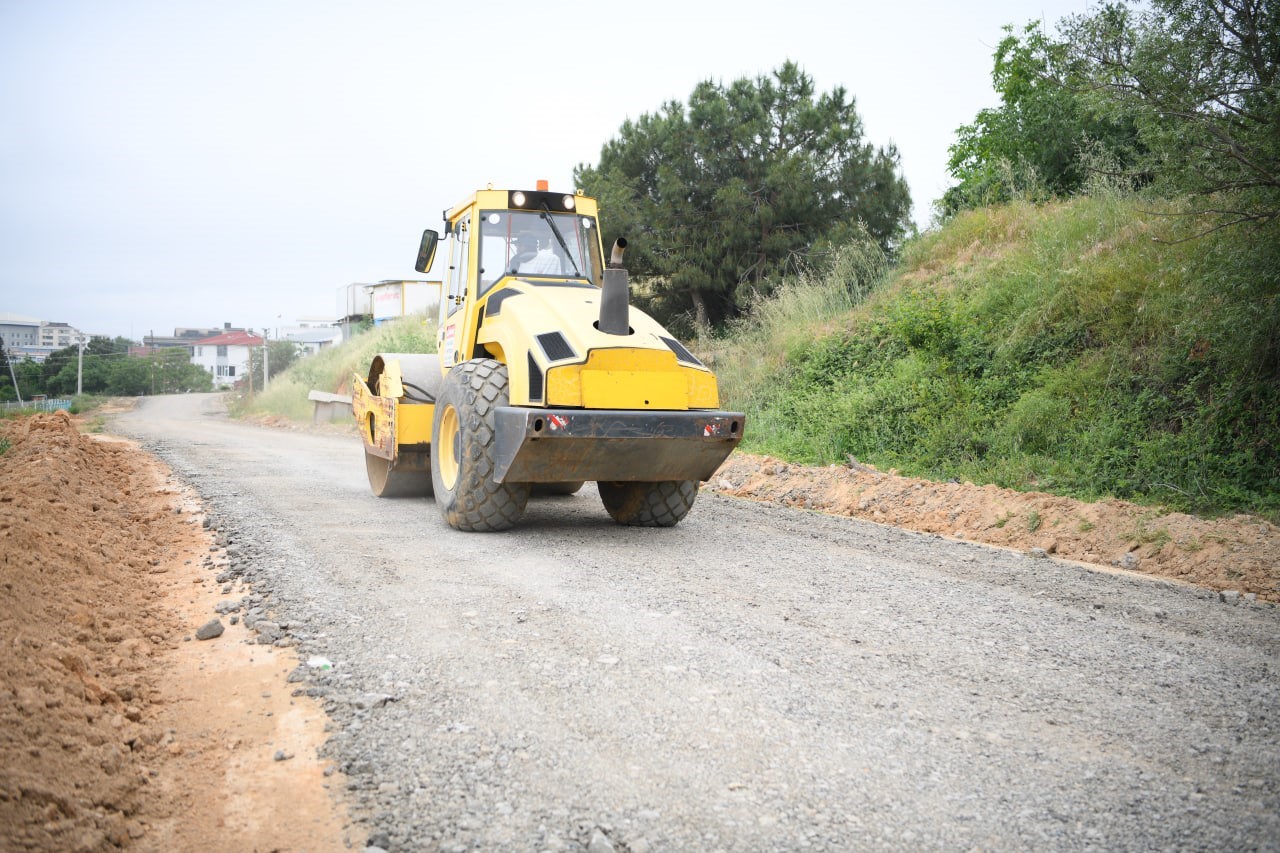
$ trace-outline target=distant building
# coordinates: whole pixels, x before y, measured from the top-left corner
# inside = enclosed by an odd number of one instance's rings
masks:
[[[331,326],[327,328],[304,329],[286,332],[282,337],[298,345],[300,355],[305,356],[315,355],[323,349],[342,342],[342,332],[339,328]]]
[[[224,323],[222,327],[198,328],[175,328],[173,335],[169,336],[146,335],[143,339],[144,346],[149,348],[184,347],[190,348],[199,341],[226,333],[239,332],[247,332],[244,328],[234,327],[229,323]]]
[[[355,282],[340,289],[340,299],[339,316],[335,324],[340,328],[344,341],[352,338],[362,323],[373,320],[371,284]]]
[[[438,310],[442,281],[404,280],[385,280],[368,286],[371,294],[372,313],[375,324],[410,315],[430,316]]]
[[[341,329],[344,340],[352,338],[361,324],[370,321],[378,325],[388,320],[409,315],[431,316],[438,309],[442,282],[419,280],[385,280],[374,283],[352,283],[341,289],[342,299],[341,314],[335,324]]]
[[[40,339],[39,346],[43,348],[47,347],[52,351],[75,345],[87,340],[84,335],[67,323],[57,322],[42,322],[39,329]]]
[[[88,341],[88,336],[64,322],[43,321],[33,317],[10,313],[0,313],[0,343],[13,359],[19,360],[28,358],[41,363],[50,353]]]
[[[0,314],[0,341],[6,350],[13,351],[23,347],[38,347],[39,341],[40,321],[36,318],[7,312]]]
[[[251,349],[263,346],[265,339],[241,330],[233,330],[195,341],[191,345],[191,361],[211,374],[215,387],[224,388],[234,386],[238,380],[248,375]]]
[[[332,319],[319,317],[296,317],[292,325],[275,328],[274,339],[292,341],[298,346],[300,356],[314,355],[324,348],[342,341],[342,331]]]

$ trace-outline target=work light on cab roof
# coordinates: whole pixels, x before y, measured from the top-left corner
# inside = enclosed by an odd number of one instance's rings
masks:
[[[549,185],[546,180],[537,180],[537,189],[534,193],[520,190],[511,191],[509,203],[513,209],[541,209],[544,205],[551,209],[569,211],[573,211],[577,205],[574,195],[553,193],[548,190]]]
[[[578,193],[553,193],[541,179],[534,190],[481,189],[445,212],[443,233],[424,231],[415,268],[425,273],[442,247],[448,261],[440,299],[436,354],[386,353],[375,356],[366,377],[355,376],[354,409],[362,437],[370,486],[377,496],[432,495],[447,524],[465,531],[497,531],[518,523],[532,494],[574,494],[588,480],[595,481],[605,510],[621,525],[672,526],[684,518],[694,504],[699,481],[709,479],[741,439],[745,420],[741,412],[720,411],[717,381],[709,369],[655,320],[629,303],[629,280],[621,261],[627,241],[619,235],[606,264],[595,199]]]

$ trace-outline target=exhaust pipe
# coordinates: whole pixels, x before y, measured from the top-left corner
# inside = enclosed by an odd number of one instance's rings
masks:
[[[598,330],[607,334],[625,336],[630,334],[629,319],[629,276],[623,265],[623,255],[627,242],[625,238],[619,237],[613,246],[609,263],[603,274],[603,282],[600,315],[597,325]]]
[[[623,253],[627,245],[627,241],[625,237],[619,237],[612,248],[611,255],[608,267],[619,269],[623,267]]]

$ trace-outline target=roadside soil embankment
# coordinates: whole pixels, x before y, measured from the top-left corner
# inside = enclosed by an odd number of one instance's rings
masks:
[[[725,494],[875,522],[1114,569],[1129,570],[1221,591],[1228,601],[1238,596],[1280,602],[1280,527],[1249,515],[1209,520],[1112,499],[1088,503],[1054,495],[963,483],[941,483],[884,473],[864,465],[816,467],[794,465],[764,456],[734,453],[708,485]]]
[[[308,849],[343,849],[343,818],[322,786],[340,785],[340,777],[327,779],[315,752],[323,739],[323,713],[310,699],[292,696],[284,675],[294,666],[292,651],[256,645],[242,625],[224,625],[223,634],[204,643],[194,638],[199,628],[214,619],[220,588],[214,579],[227,558],[205,525],[202,507],[156,458],[127,442],[84,436],[64,412],[0,422],[0,436],[10,445],[0,456],[0,692],[0,849],[93,850],[129,846],[139,849],[279,849],[305,839]]]

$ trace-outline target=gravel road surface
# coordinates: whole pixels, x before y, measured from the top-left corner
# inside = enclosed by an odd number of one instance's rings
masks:
[[[299,667],[297,687],[322,698],[332,721],[328,751],[347,775],[353,814],[367,825],[371,844],[387,849],[631,850],[1076,849],[1280,849],[1280,615],[1272,605],[1221,600],[1216,593],[842,519],[703,494],[687,520],[671,530],[614,526],[590,484],[576,496],[535,498],[522,525],[506,534],[464,534],[446,528],[430,498],[385,500],[370,495],[356,439],[242,425],[227,418],[215,394],[149,398],[110,425],[158,454],[206,499],[238,574],[253,588],[240,613],[308,658],[324,656],[333,669]]]

